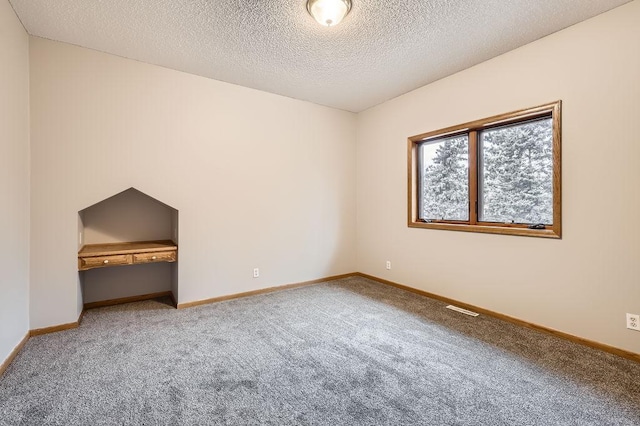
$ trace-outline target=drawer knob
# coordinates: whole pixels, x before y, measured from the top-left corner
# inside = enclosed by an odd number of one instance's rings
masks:
[[[109,260],[104,260],[103,262],[104,264],[108,264],[109,262]]]
[[[152,256],[151,258],[152,260],[156,260],[157,258],[157,256]]]

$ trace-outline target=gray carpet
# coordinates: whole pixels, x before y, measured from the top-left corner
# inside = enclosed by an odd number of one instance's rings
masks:
[[[87,311],[80,328],[32,338],[0,380],[0,425],[525,425],[640,425],[640,364],[484,316],[473,318],[445,309],[442,303],[357,277],[337,281],[177,311],[162,301],[148,301]]]

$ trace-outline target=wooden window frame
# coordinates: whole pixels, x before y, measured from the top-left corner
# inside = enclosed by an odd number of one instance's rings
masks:
[[[561,239],[561,100],[552,103],[499,115],[417,135],[408,138],[408,226],[414,228],[437,229],[472,232],[539,237]],[[521,123],[531,120],[548,116],[552,117],[553,181],[553,224],[543,229],[531,229],[528,224],[518,224],[483,222],[478,221],[477,207],[478,197],[478,133],[484,130],[505,125]],[[426,222],[418,218],[418,147],[424,141],[467,134],[469,139],[469,221],[456,221],[438,220]]]

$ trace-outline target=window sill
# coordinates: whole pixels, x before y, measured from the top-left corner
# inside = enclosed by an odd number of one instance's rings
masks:
[[[417,222],[409,221],[408,226],[412,228],[435,229],[457,231],[496,234],[546,238],[557,239],[561,239],[560,229],[549,228],[545,229],[530,229],[526,227],[519,226],[499,225],[494,226],[488,225],[477,225],[446,223],[435,223]]]

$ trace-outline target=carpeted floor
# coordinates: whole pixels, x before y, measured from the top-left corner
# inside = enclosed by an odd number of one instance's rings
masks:
[[[337,281],[177,311],[160,300],[89,310],[77,329],[32,338],[0,380],[0,424],[5,425],[503,425],[640,425],[640,364],[484,316],[473,318],[443,308],[445,304],[360,278],[350,278]]]

